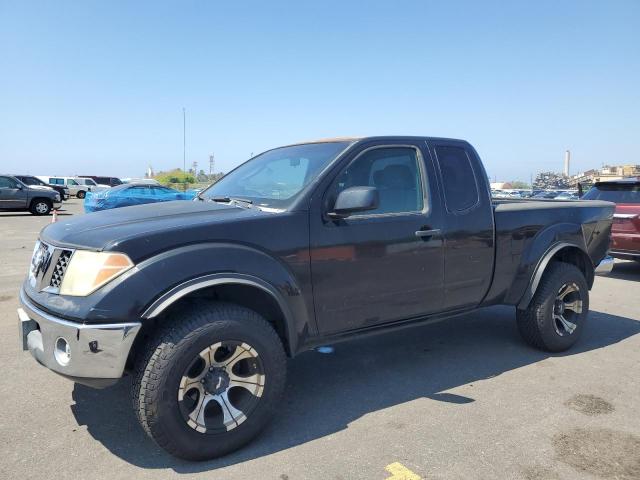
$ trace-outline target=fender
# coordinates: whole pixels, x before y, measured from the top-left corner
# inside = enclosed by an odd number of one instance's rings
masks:
[[[535,281],[536,275],[541,276],[540,267],[545,267],[551,257],[547,258],[549,251],[560,245],[574,247],[584,252],[586,251],[582,228],[580,224],[569,222],[564,222],[551,225],[538,231],[535,236],[528,240],[519,258],[517,267],[514,272],[512,280],[502,303],[520,306],[524,298],[534,294],[540,279]],[[559,247],[555,253],[563,247]]]
[[[309,264],[305,257],[306,251],[288,257],[285,261],[253,246],[220,242],[207,242],[188,245],[166,251],[142,261],[134,268],[103,288],[93,300],[90,312],[81,314],[87,323],[98,323],[107,318],[114,322],[155,317],[184,295],[208,286],[224,284],[240,284],[254,286],[271,295],[282,312],[287,325],[283,328],[289,336],[288,340],[292,354],[308,338],[317,333],[310,285],[298,283],[309,278]]]
[[[573,243],[562,242],[553,245],[547,250],[541,258],[536,267],[534,273],[524,294],[517,306],[520,309],[526,309],[535,294],[545,270],[552,259],[560,250],[567,248],[577,248],[583,253],[586,258],[590,258],[586,252],[585,249]],[[591,264],[589,259],[589,265]]]
[[[224,273],[206,275],[188,280],[174,287],[162,295],[153,302],[142,315],[143,319],[155,318],[159,315],[171,305],[183,297],[195,291],[214,286],[235,284],[251,286],[262,290],[269,294],[277,303],[284,316],[285,332],[290,352],[295,352],[297,349],[297,337],[294,326],[295,326],[294,318],[290,310],[288,305],[282,296],[273,286],[259,278],[249,275]]]

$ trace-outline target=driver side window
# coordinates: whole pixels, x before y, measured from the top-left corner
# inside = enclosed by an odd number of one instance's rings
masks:
[[[0,177],[0,188],[15,189],[17,188],[17,183],[13,180],[11,178],[5,177]]]
[[[338,177],[329,196],[328,205],[333,206],[339,193],[348,188],[358,186],[368,186],[377,188],[379,198],[379,207],[374,210],[367,211],[365,215],[418,212],[423,211],[425,204],[425,198],[421,172],[417,151],[410,147],[381,147],[366,151],[354,160]]]

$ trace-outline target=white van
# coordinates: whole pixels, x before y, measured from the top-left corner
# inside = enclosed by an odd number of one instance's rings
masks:
[[[88,191],[99,191],[104,189],[99,187],[90,179],[81,179],[77,177],[49,176],[36,176],[47,184],[66,186],[69,190],[70,195],[73,195],[80,199],[83,199]],[[93,183],[84,182],[88,180]]]
[[[101,184],[96,183],[93,179],[85,177],[74,177],[74,180],[80,184],[92,187],[90,191],[95,192],[105,190],[111,188],[109,185]]]

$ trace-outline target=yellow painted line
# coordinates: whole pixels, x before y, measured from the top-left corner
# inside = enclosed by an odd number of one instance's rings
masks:
[[[392,475],[385,480],[422,480],[420,476],[410,470],[398,462],[393,462],[395,463],[389,464],[384,469]]]

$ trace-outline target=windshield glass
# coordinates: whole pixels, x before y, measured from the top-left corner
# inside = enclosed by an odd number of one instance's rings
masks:
[[[235,198],[251,200],[255,205],[276,208],[285,208],[292,203],[297,194],[317,176],[319,172],[341,153],[349,144],[348,142],[326,142],[328,143],[305,144],[279,148],[268,151],[246,162],[222,178],[216,183],[200,194],[200,198],[207,200],[217,198]]]
[[[34,177],[16,177],[19,178],[24,184],[29,185],[46,185],[45,183],[38,179]]]
[[[590,200],[601,200],[625,204],[640,204],[640,184],[602,184],[592,187],[583,197],[583,199]]]

